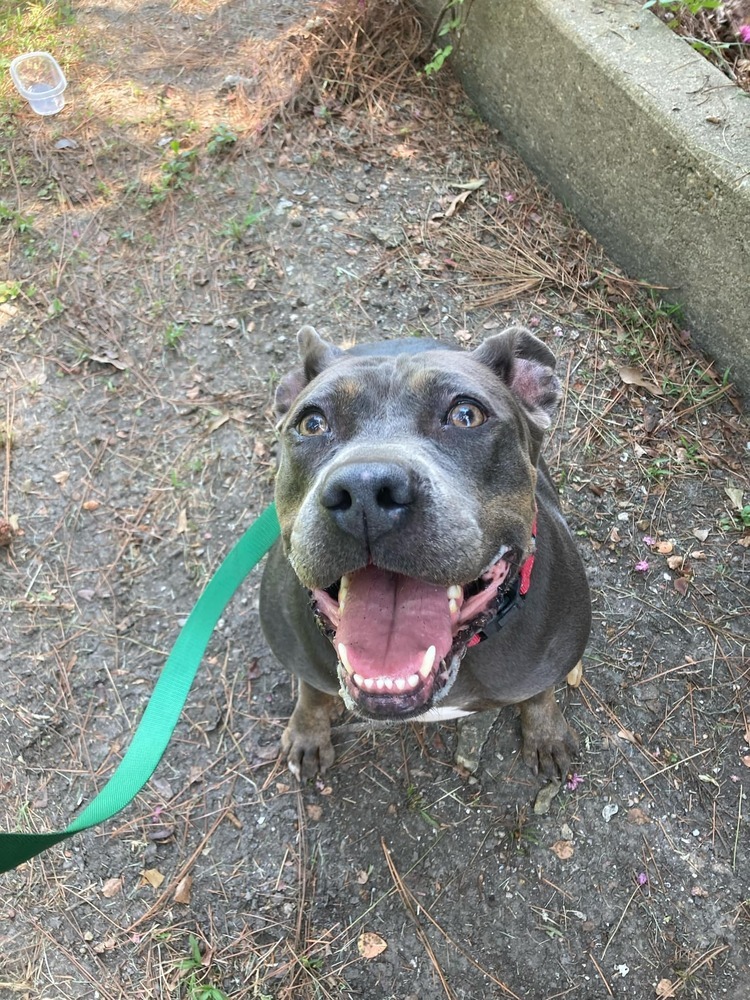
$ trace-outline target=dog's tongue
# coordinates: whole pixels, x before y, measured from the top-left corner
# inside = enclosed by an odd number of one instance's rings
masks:
[[[345,644],[352,670],[366,677],[391,676],[395,677],[411,675],[421,667],[426,652],[431,645],[436,646],[436,663],[446,656],[452,645],[451,619],[446,588],[370,566],[350,575],[335,642]]]

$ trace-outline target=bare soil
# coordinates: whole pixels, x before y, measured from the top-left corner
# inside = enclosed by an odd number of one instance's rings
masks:
[[[294,684],[271,658],[258,627],[256,570],[219,625],[167,754],[146,790],[109,825],[77,836],[0,878],[0,998],[399,998],[746,998],[750,961],[750,714],[748,710],[748,427],[728,379],[694,349],[677,313],[617,269],[472,110],[446,69],[427,81],[419,72],[420,31],[412,14],[397,3],[349,0],[314,10],[301,3],[115,0],[75,5],[75,18],[33,38],[62,57],[71,83],[63,113],[37,118],[1,83],[4,153],[0,168],[4,276],[0,276],[0,456],[0,821],[4,829],[58,829],[94,796],[121,757],[181,625],[224,554],[272,496],[275,445],[270,408],[274,383],[295,361],[295,332],[307,321],[339,343],[414,335],[470,345],[511,322],[524,322],[554,348],[568,391],[546,453],[590,574],[596,618],[581,687],[558,692],[582,741],[578,767],[543,815],[533,811],[541,783],[519,761],[519,726],[512,710],[500,713],[472,774],[455,764],[457,729],[450,723],[374,732],[345,717],[336,732],[338,760],[325,779],[299,787],[276,758],[279,736],[294,703]]]

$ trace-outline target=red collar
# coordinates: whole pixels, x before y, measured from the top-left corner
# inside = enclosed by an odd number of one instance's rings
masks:
[[[505,594],[504,599],[495,615],[489,623],[472,637],[467,644],[468,649],[474,646],[488,638],[501,629],[505,618],[513,609],[520,606],[527,595],[530,585],[535,556],[537,529],[537,517],[535,513],[532,525],[532,534],[530,551],[520,568],[517,575]]]

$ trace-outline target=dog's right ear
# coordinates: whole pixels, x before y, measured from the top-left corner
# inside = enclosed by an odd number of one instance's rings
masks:
[[[298,331],[297,340],[302,367],[289,373],[282,378],[276,390],[274,401],[274,408],[277,424],[281,422],[297,397],[307,385],[311,381],[344,352],[339,348],[325,341],[311,325],[305,325]]]

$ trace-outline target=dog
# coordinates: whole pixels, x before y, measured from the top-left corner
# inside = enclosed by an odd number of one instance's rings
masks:
[[[579,664],[591,627],[591,602],[584,566],[559,507],[556,491],[539,451],[562,394],[552,352],[527,329],[516,326],[490,337],[472,352],[417,338],[337,348],[307,325],[297,335],[302,366],[282,378],[274,395],[280,451],[274,498],[282,534],[268,557],[261,582],[260,611],[263,632],[276,658],[299,678],[298,700],[282,739],[282,751],[298,779],[324,772],[332,764],[331,717],[340,701],[364,719],[376,722],[439,721],[506,705],[519,706],[523,758],[535,774],[564,778],[578,744],[555,700],[553,687]]]

